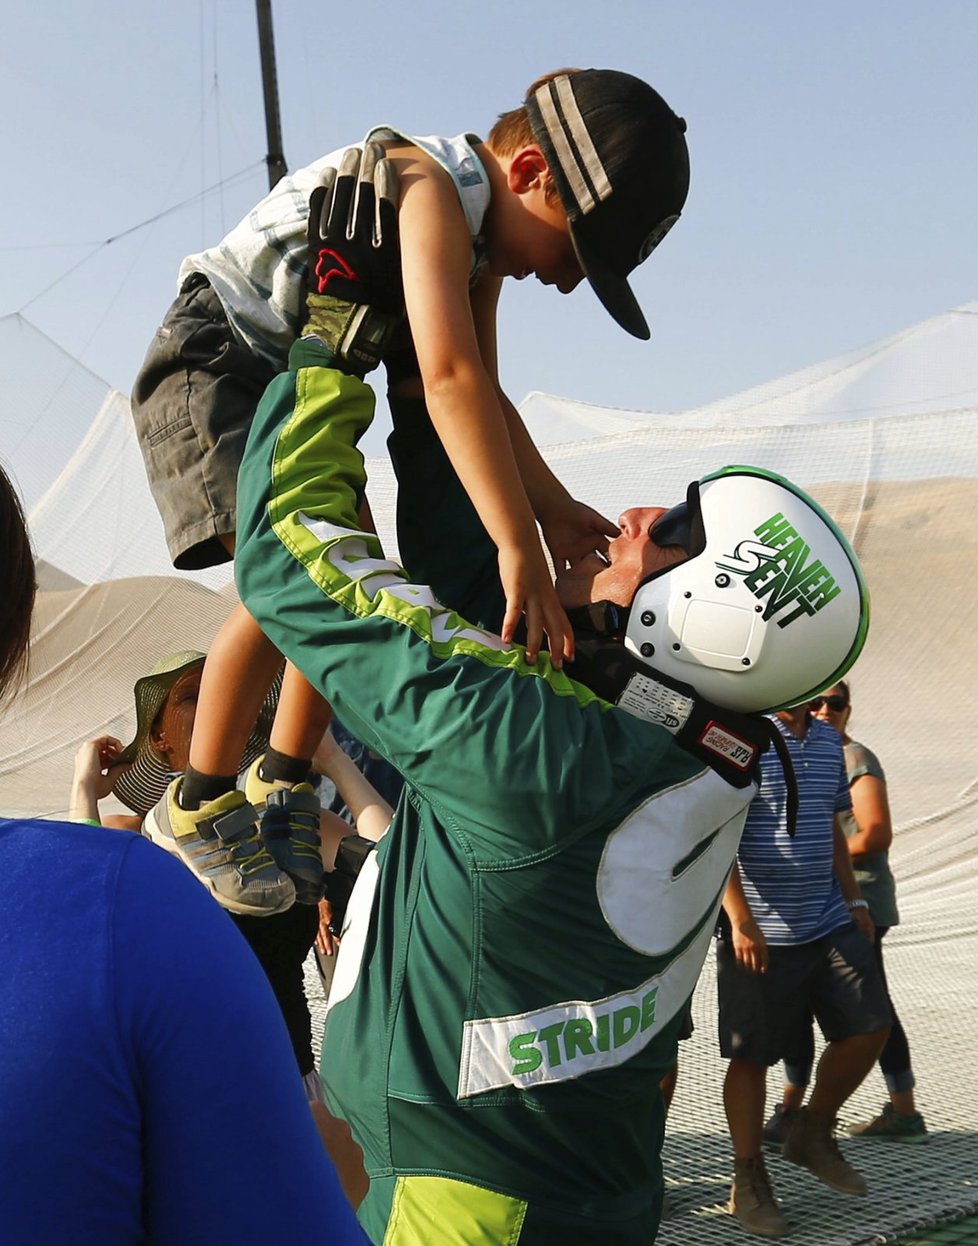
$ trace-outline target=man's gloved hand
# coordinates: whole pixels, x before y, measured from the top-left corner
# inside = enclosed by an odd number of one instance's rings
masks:
[[[311,196],[308,232],[307,321],[301,336],[318,338],[331,352],[338,365],[361,377],[378,365],[394,329],[403,316],[403,298],[397,225],[398,185],[396,170],[377,143],[366,143],[362,153],[356,147],[345,150],[338,169],[326,169]]]

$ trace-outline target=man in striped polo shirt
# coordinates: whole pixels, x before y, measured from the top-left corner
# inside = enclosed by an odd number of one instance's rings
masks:
[[[781,1237],[787,1223],[772,1194],[761,1151],[767,1069],[783,1056],[783,1039],[803,1016],[814,1013],[827,1040],[809,1102],[790,1122],[783,1148],[784,1157],[810,1169],[822,1182],[843,1193],[866,1194],[866,1181],[842,1156],[832,1135],[836,1114],[872,1068],[887,1035],[891,1016],[872,950],[873,929],[855,879],[838,815],[852,807],[839,733],[811,716],[807,704],[771,716],[786,743],[797,779],[799,800],[795,835],[788,834],[786,777],[775,752],[763,756],[761,789],[749,809],[736,863],[724,898],[717,954],[721,1054],[729,1060],[723,1098],[736,1159],[730,1208],[745,1229],[763,1237]]]

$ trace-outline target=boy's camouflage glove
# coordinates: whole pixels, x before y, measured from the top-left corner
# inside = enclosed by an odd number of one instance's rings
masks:
[[[301,336],[320,340],[344,369],[361,377],[378,365],[396,324],[403,318],[403,295],[397,225],[398,187],[396,170],[379,145],[367,142],[362,153],[355,147],[345,150],[338,169],[326,169],[311,196],[308,232],[307,322]]]

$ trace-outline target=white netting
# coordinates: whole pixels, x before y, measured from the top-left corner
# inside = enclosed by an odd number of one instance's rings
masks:
[[[978,753],[974,741],[978,599],[978,304],[969,304],[880,343],[695,411],[665,415],[607,410],[535,393],[523,406],[531,432],[571,491],[612,516],[629,503],[669,504],[681,498],[688,481],[728,462],[750,463],[784,473],[813,492],[853,540],[874,597],[870,638],[852,678],[855,707],[851,730],[878,753],[887,771],[896,831],[893,855],[904,923],[887,938],[892,987],[913,1047],[921,1106],[937,1135],[927,1147],[858,1146],[872,1189],[868,1200],[844,1200],[796,1170],[774,1169],[798,1243],[888,1242],[902,1228],[978,1204],[978,1108],[974,1091],[978,1012],[970,997],[978,953],[977,864],[971,836],[978,790]],[[41,584],[30,681],[24,694],[0,718],[0,813],[57,816],[65,811],[74,750],[82,740],[106,730],[127,740],[133,731],[131,685],[161,655],[190,647],[206,649],[234,597],[227,569],[200,578],[172,572],[131,427],[127,400],[92,377],[19,316],[0,320],[0,381],[4,392],[3,457],[27,497]],[[664,1162],[674,1209],[659,1235],[664,1243],[729,1243],[741,1236],[721,1210],[731,1162],[720,1102],[721,1065],[715,1049],[715,997],[709,965],[694,1001],[697,1033],[683,1049],[680,1086],[670,1123]],[[393,484],[387,463],[370,461],[370,498],[383,540],[393,552]],[[875,1072],[845,1110],[849,1120],[877,1111],[884,1090]]]

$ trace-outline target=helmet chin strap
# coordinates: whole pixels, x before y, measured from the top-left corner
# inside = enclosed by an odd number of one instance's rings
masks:
[[[753,782],[760,757],[773,742],[785,773],[788,798],[788,833],[793,836],[797,817],[798,789],[788,750],[775,725],[761,714],[744,715],[720,707],[699,696],[693,687],[657,671],[634,655],[621,640],[627,621],[627,611],[611,602],[602,601],[567,611],[575,636],[575,658],[567,673],[602,698],[636,717],[670,731],[680,746],[703,761],[730,784],[742,788]]]
[[[592,634],[609,638],[623,636],[628,613],[626,609],[606,600],[603,600],[565,610],[575,636]]]

